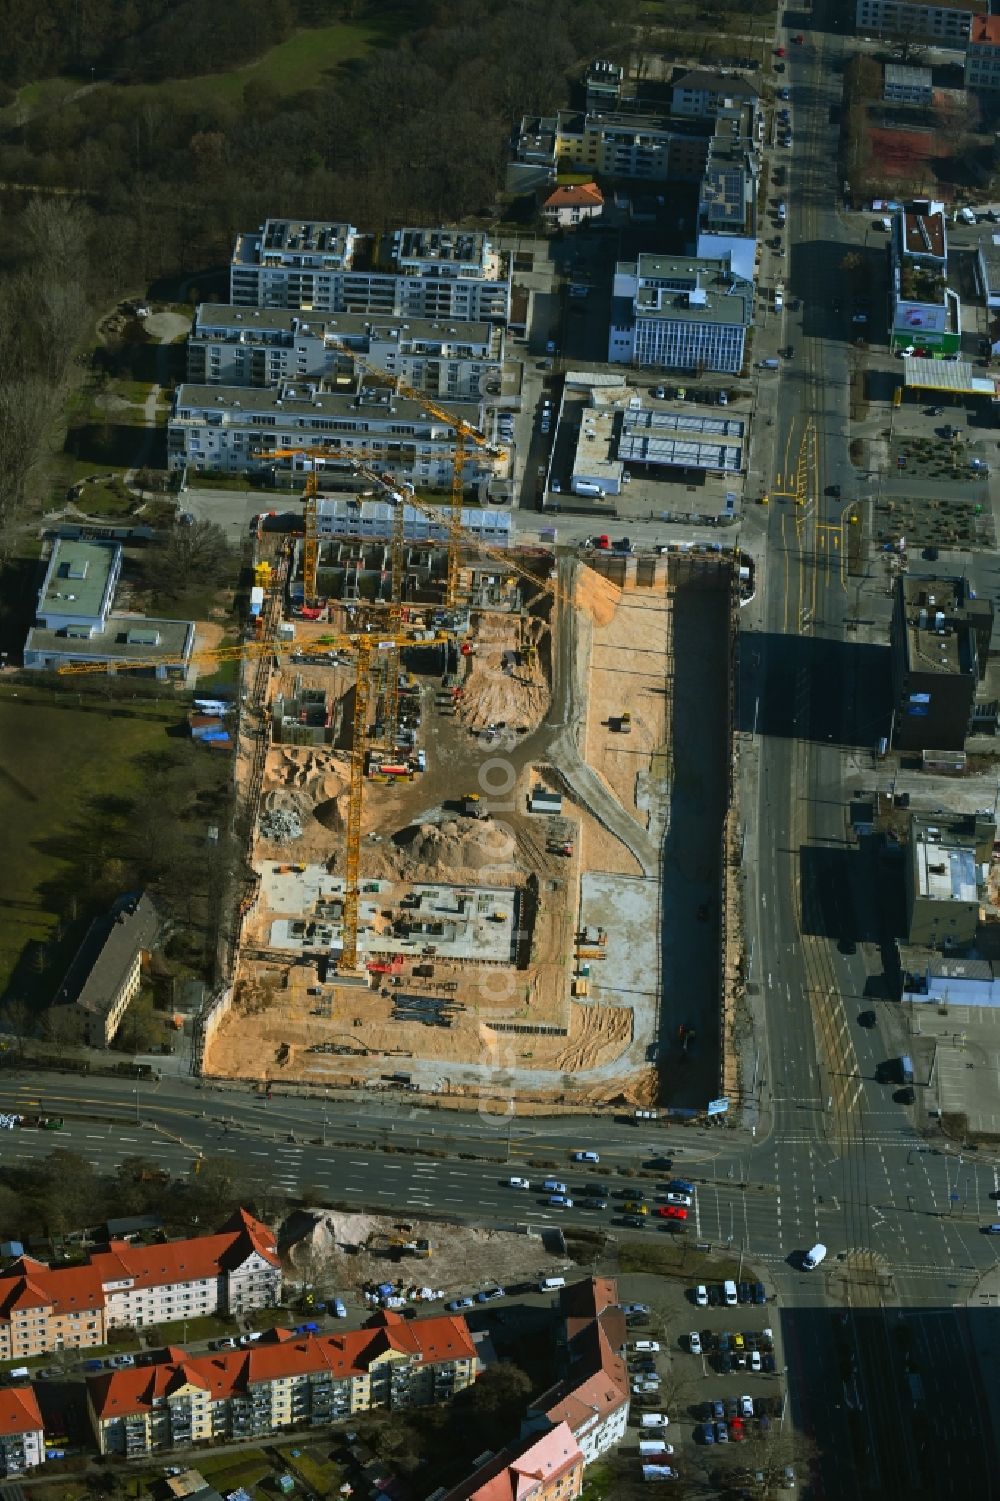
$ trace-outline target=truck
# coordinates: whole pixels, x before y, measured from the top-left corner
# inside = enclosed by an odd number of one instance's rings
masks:
[[[250,594],[250,611],[251,617],[255,618],[259,617],[262,611],[264,602],[264,588],[258,585],[252,587]]]
[[[783,284],[777,284],[774,289],[774,308],[776,312],[782,310],[784,303],[784,289]]]

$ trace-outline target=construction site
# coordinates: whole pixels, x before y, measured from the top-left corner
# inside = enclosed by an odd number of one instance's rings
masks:
[[[734,1083],[728,995],[740,973],[738,924],[733,922],[725,826],[732,817],[732,705],[740,560],[715,548],[641,555],[514,546],[511,513],[467,506],[467,450],[502,470],[506,455],[462,419],[417,396],[439,422],[449,422],[454,464],[450,496],[426,497],[371,455],[336,447],[267,449],[267,459],[303,475],[303,520],[284,533],[257,525],[249,613],[242,642],[213,652],[239,661],[240,694],[226,725],[191,727],[206,743],[235,741],[235,776],[248,838],[220,987],[201,1020],[200,1065],[207,1075],[306,1085],[413,1089],[455,1100],[498,1095],[559,1106],[655,1105],[691,1099],[694,1111]]]

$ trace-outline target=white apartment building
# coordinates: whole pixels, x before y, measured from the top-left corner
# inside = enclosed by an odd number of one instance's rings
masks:
[[[318,314],[355,312],[388,319],[417,317],[442,322],[506,322],[510,311],[510,257],[497,251],[482,232],[407,227],[382,236],[361,236],[352,225],[270,218],[257,231],[238,234],[230,269],[230,300],[234,305],[295,309]]]
[[[708,370],[736,375],[743,367],[747,331],[753,319],[754,286],[733,273],[731,258],[670,257],[644,253],[634,262],[618,263],[614,276],[608,360],[612,362],[698,373]]]
[[[444,488],[451,484],[456,431],[452,422],[429,415],[415,399],[400,397],[385,388],[364,388],[354,393],[320,391],[315,385],[284,382],[275,389],[260,390],[226,386],[182,385],[177,391],[168,428],[168,468],[189,472],[290,474],[313,462],[307,458],[275,460],[275,450],[322,448],[355,455],[395,479],[422,488]],[[470,443],[466,447],[465,484],[476,486],[493,477],[493,461]],[[481,405],[457,402],[449,407],[454,416],[479,429],[483,422]]]
[[[1000,90],[1000,15],[974,17],[968,42],[965,69],[965,84],[968,89],[983,92],[994,92]]]
[[[344,346],[370,365],[445,403],[499,394],[502,371],[503,330],[489,322],[442,323],[422,318],[379,320],[357,312],[307,317],[292,309],[203,304],[196,311],[187,348],[187,377],[191,384],[268,387],[290,380],[351,384],[356,367]]]
[[[967,0],[960,6],[920,3],[916,0],[856,0],[856,25],[859,32],[876,35],[917,37],[929,40],[963,44],[969,35],[974,15],[988,12],[988,0]]]
[[[13,1476],[43,1463],[46,1458],[43,1421],[33,1389],[26,1385],[0,1390],[0,1476]]]

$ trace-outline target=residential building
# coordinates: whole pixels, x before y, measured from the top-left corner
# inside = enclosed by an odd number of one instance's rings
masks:
[[[503,331],[492,323],[442,323],[419,318],[378,321],[363,314],[342,314],[308,318],[291,309],[233,307],[227,304],[202,304],[197,309],[187,348],[188,383],[232,386],[273,387],[290,380],[353,385],[356,367],[349,350],[365,363],[443,402],[499,393],[502,373]]]
[[[447,488],[451,482],[456,432],[450,421],[430,415],[418,402],[380,387],[364,387],[355,392],[331,392],[314,384],[285,382],[268,389],[186,384],[178,387],[168,428],[168,467],[173,471],[228,473],[262,473],[289,474],[313,463],[313,459],[274,460],[277,449],[327,448],[368,460],[400,482],[409,482],[420,488]],[[472,443],[466,448],[465,479],[467,487],[484,484],[493,476],[494,462]],[[480,404],[454,402],[448,408],[453,415],[480,429],[484,418]]]
[[[911,824],[907,871],[907,937],[910,944],[948,950],[967,947],[975,938],[980,912],[975,841],[974,835],[960,833],[933,817],[914,817]]]
[[[722,105],[716,116],[706,164],[700,183],[697,216],[696,256],[705,259],[729,256],[732,273],[750,283],[755,279],[758,229],[757,197],[764,123],[763,114],[749,102],[734,106]]]
[[[108,1329],[123,1326],[139,1327],[221,1312],[239,1316],[257,1308],[277,1305],[283,1279],[275,1239],[269,1228],[241,1209],[217,1234],[147,1246],[112,1240],[107,1250],[91,1254],[85,1263],[56,1269],[24,1255],[0,1276],[0,1360],[29,1357],[64,1348],[82,1349],[105,1344]]]
[[[46,1458],[43,1421],[34,1392],[30,1385],[0,1388],[0,1476],[15,1476],[44,1462]]]
[[[726,75],[696,68],[682,74],[672,82],[671,106],[673,115],[698,118],[715,118],[724,105],[746,102],[759,107],[760,97],[758,90],[746,79],[738,75]]]
[[[630,1401],[629,1376],[624,1353],[627,1338],[626,1321],[618,1301],[617,1285],[614,1279],[594,1278],[574,1283],[560,1294],[561,1329],[559,1360],[564,1372],[562,1380],[530,1405],[524,1424],[525,1431],[537,1431],[544,1426],[567,1425],[583,1453],[584,1465],[589,1465],[626,1437]]]
[[[542,203],[542,216],[552,228],[570,228],[602,215],[604,207],[604,196],[598,186],[593,182],[556,188]]]
[[[1000,15],[977,15],[973,20],[967,44],[965,67],[965,87],[974,91],[992,93],[1000,90]]]
[[[113,613],[114,597],[122,569],[123,551],[119,542],[96,542],[57,537],[53,542],[37,604],[35,622],[26,637],[22,661],[26,669],[53,670],[75,663],[92,663],[112,671],[117,663],[130,663],[140,659],[151,664],[144,670],[160,678],[184,675],[194,642],[194,623]]]
[[[733,274],[731,257],[674,257],[642,253],[635,262],[618,262],[614,278],[608,360],[613,362],[698,373],[709,371],[738,375],[743,366],[747,331],[753,322],[754,284]]]
[[[510,308],[510,257],[497,251],[482,232],[406,227],[384,235],[360,235],[352,225],[270,218],[257,231],[238,234],[230,267],[230,299],[233,305],[296,309],[317,314],[354,312],[389,319],[412,316],[442,322],[471,321],[506,322]]]
[[[988,0],[964,0],[961,5],[922,3],[918,0],[856,0],[856,25],[859,32],[875,35],[913,38],[962,45],[969,36],[974,15],[988,12]]]
[[[55,1003],[75,1006],[82,1012],[85,1022],[85,1042],[92,1047],[108,1047],[116,1034],[127,1009],[138,994],[142,983],[143,966],[147,963],[159,932],[159,916],[151,899],[144,893],[129,893],[118,900],[108,912],[94,920],[55,997]]]
[[[917,67],[894,63],[887,63],[884,68],[883,97],[885,101],[928,107],[932,101],[932,70],[928,67]]]
[[[958,352],[961,341],[960,301],[958,295],[947,285],[947,240],[944,212],[938,208],[933,211],[899,209],[894,216],[892,239],[892,275],[890,345],[895,350],[908,349],[919,357],[935,357]]]
[[[436,1501],[571,1501],[582,1494],[584,1457],[567,1424],[561,1423],[539,1437],[525,1437],[496,1454],[489,1455],[457,1486],[437,1494]]]
[[[363,542],[392,538],[395,507],[390,502],[377,499],[355,500],[343,497],[323,496],[317,502],[317,531],[320,542],[329,538],[352,538]],[[479,539],[493,547],[509,547],[513,539],[513,523],[510,511],[498,508],[463,507],[460,513],[463,536]],[[445,543],[450,535],[445,518],[437,523],[424,511],[405,504],[403,519],[403,537],[407,543]]]
[[[615,111],[622,105],[625,82],[623,66],[607,60],[595,60],[589,67],[586,78],[586,107],[588,111]]]
[[[896,578],[893,612],[890,627],[890,654],[893,694],[893,745],[902,750],[962,750],[968,734],[995,727],[998,709],[987,671],[994,610],[990,600],[975,598],[964,579],[914,577],[901,575]]]
[[[246,1349],[193,1357],[174,1347],[160,1364],[103,1374],[88,1381],[88,1410],[99,1453],[138,1457],[209,1440],[233,1442],[261,1438],[292,1427],[328,1427],[332,1421],[374,1408],[397,1409],[425,1405],[451,1397],[475,1381],[478,1370],[476,1350],[464,1318],[451,1316],[405,1320],[398,1314],[382,1310],[360,1329],[331,1334],[296,1336],[286,1330],[274,1329]]]
[[[640,182],[699,181],[706,165],[713,122],[708,118],[673,118],[658,114],[560,111],[551,116],[522,116],[513,145],[507,176],[508,191],[523,192],[554,188],[559,171],[584,172],[605,180],[626,179]]]

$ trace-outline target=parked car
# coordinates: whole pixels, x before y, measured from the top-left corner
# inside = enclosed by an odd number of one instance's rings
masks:
[[[688,1347],[690,1353],[697,1356],[702,1354],[702,1345],[700,1333],[697,1331],[691,1331],[688,1336]]]
[[[132,1354],[126,1353],[122,1353],[109,1358],[107,1363],[109,1368],[114,1369],[123,1369],[135,1366],[135,1358]]]
[[[460,1298],[454,1299],[446,1304],[446,1311],[453,1313],[460,1312],[474,1307],[474,1301],[472,1297],[467,1296]]]
[[[754,1298],[753,1300],[756,1305],[764,1305],[766,1302],[766,1291],[763,1283],[758,1282],[754,1284]]]
[[[716,1442],[720,1444],[727,1444],[729,1440],[729,1434],[726,1422],[717,1422],[715,1425],[715,1432]]]
[[[475,1296],[477,1302],[483,1304],[498,1299],[502,1298],[506,1295],[503,1287],[498,1285],[496,1287],[479,1291]]]
[[[706,1285],[700,1284],[694,1289],[694,1301],[697,1307],[704,1307],[708,1306],[709,1300],[708,1291]]]
[[[712,1423],[703,1423],[698,1431],[697,1435],[701,1443],[705,1445],[715,1445],[715,1432]]]
[[[345,1304],[341,1299],[336,1298],[332,1300],[331,1308],[335,1318],[347,1318],[347,1310]]]

